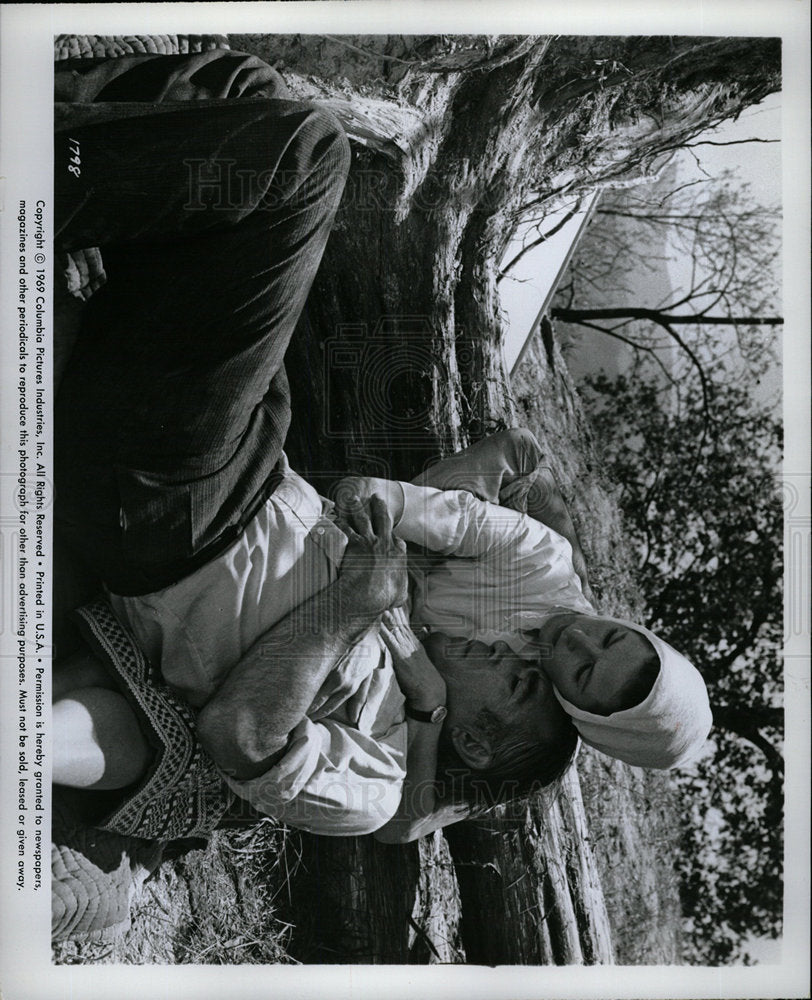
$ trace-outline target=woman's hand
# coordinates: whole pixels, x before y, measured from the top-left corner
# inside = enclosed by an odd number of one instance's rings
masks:
[[[446,686],[444,680],[431,661],[412,630],[404,607],[400,606],[384,612],[381,623],[381,636],[392,657],[393,666],[399,686],[410,706],[418,711],[430,711],[446,702]]]

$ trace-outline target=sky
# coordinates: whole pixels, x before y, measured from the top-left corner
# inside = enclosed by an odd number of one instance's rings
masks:
[[[679,183],[703,177],[703,170],[714,177],[728,169],[735,170],[739,184],[750,184],[753,196],[766,205],[781,202],[781,147],[779,142],[738,144],[743,140],[755,137],[772,140],[781,139],[781,94],[773,94],[759,105],[745,111],[739,119],[702,134],[698,140],[737,144],[720,146],[706,145],[678,152],[672,162],[676,164]],[[505,351],[509,368],[534,321],[564,257],[578,223],[574,222],[547,243],[527,254],[517,268],[500,285],[501,302],[509,319]],[[576,378],[591,368],[594,358],[598,358],[597,366],[603,365],[615,349],[599,334],[584,332],[582,349],[568,358]],[[776,366],[753,391],[755,399],[781,406],[781,370]],[[685,280],[686,262],[675,258],[668,266],[668,277],[675,288]],[[506,253],[505,260],[510,260],[521,245],[521,232]],[[602,342],[593,344],[593,337]]]
[[[587,207],[585,203],[572,221],[544,243],[525,254],[512,268],[500,284],[500,300],[508,318],[504,350],[507,369],[511,370],[519,355],[528,333],[546,299],[571,247],[573,239],[586,215]],[[503,266],[514,259],[527,243],[531,243],[538,235],[533,227],[521,226],[509,245],[503,261]],[[548,216],[544,219],[543,230],[550,231],[574,208],[574,204]]]
[[[773,140],[769,143],[752,143],[723,146],[702,146],[693,150],[681,150],[675,158],[680,184],[703,177],[703,171],[712,176],[719,176],[727,169],[734,169],[739,183],[750,184],[753,196],[765,205],[781,204],[782,198],[781,144],[776,141],[781,139],[781,94],[771,94],[762,104],[746,110],[737,121],[724,123],[720,128],[703,133],[700,139],[716,142],[737,142],[754,137]],[[780,367],[775,366],[753,390],[753,398],[759,402],[771,402],[780,411],[781,403],[782,375]],[[684,281],[687,263],[674,257],[669,263],[669,274],[672,283],[676,288]],[[781,328],[773,329],[781,337]]]
[[[769,144],[749,143],[745,146],[704,146],[694,150],[707,172],[714,175],[729,167],[735,166],[743,181],[751,183],[754,190],[762,193],[766,202],[780,202],[782,193],[781,162],[781,147],[779,142]],[[749,108],[735,122],[725,122],[718,130],[705,132],[701,139],[711,139],[716,142],[730,142],[754,137],[773,140],[781,140],[781,93],[772,94],[759,105]],[[686,173],[697,174],[694,159],[688,151],[683,151],[678,154],[677,160]]]

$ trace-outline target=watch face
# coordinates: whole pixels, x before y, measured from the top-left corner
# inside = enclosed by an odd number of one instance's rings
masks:
[[[437,723],[443,721],[447,715],[447,708],[444,706],[438,706],[431,714],[431,723]]]

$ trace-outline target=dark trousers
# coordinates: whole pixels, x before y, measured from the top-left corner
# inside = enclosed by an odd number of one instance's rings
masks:
[[[195,102],[161,106],[95,104],[88,107],[88,122],[55,137],[56,244],[59,250],[101,246],[109,281],[87,303],[81,334],[60,386],[55,415],[55,464],[57,529],[63,541],[117,593],[146,593],[175,581],[225,546],[269,491],[291,416],[283,358],[323,252],[346,177],[350,154],[342,129],[332,116],[314,106],[282,100]],[[68,170],[75,156],[80,173]]]

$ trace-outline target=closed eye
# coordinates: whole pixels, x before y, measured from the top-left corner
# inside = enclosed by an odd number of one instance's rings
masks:
[[[591,660],[587,660],[584,662],[579,664],[575,667],[573,672],[575,681],[579,684],[587,682],[589,679],[589,673],[594,666],[594,662]]]
[[[522,673],[513,677],[511,683],[511,698],[515,699],[519,703],[523,703],[534,695],[538,688],[541,676],[539,670],[524,670]]]

